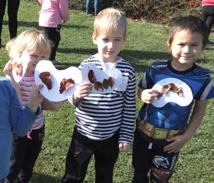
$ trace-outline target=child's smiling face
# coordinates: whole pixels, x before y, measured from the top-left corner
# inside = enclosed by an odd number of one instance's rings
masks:
[[[125,41],[124,30],[122,29],[118,29],[117,31],[113,31],[105,33],[100,32],[99,35],[93,35],[93,43],[97,45],[98,51],[98,55],[102,58],[104,62],[109,62],[113,63],[117,60],[119,52],[120,52],[123,46]]]
[[[192,67],[192,66],[194,62],[200,55],[203,50],[203,42],[202,35],[199,33],[195,32],[191,32],[191,31],[187,29],[184,29],[177,32],[175,32],[173,37],[172,42],[167,44],[168,48],[172,55],[172,65],[175,69],[180,70],[186,70]]]

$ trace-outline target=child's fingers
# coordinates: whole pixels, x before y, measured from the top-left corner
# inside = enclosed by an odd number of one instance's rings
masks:
[[[92,87],[92,84],[90,83],[82,83],[79,88],[79,89],[76,94],[77,97],[80,98],[87,96]]]
[[[9,62],[8,61],[4,67],[3,72],[7,75],[11,75],[12,71],[12,65],[10,61]]]
[[[164,151],[168,152],[169,153],[174,153],[179,152],[182,147],[183,147],[186,142],[182,137],[183,136],[177,136],[169,138],[168,137],[167,142],[169,142],[169,144],[164,147]]]
[[[158,91],[153,89],[152,88],[151,94],[153,99],[159,99],[162,94]]]
[[[158,90],[151,89],[147,89],[143,91],[141,95],[141,99],[146,103],[152,103],[152,102],[160,97],[160,92],[156,91]]]
[[[32,88],[34,89],[32,90],[37,90],[39,93],[40,89],[42,89],[44,85],[42,84],[38,84],[40,85],[33,84]]]
[[[119,143],[119,150],[122,151],[128,151],[129,147],[129,144],[125,143]]]
[[[175,153],[179,151],[177,146],[173,143],[172,143],[168,144],[168,145],[164,147],[164,151],[170,153]]]

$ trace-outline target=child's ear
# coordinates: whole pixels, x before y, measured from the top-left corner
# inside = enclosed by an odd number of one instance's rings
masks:
[[[166,43],[166,46],[169,52],[171,52],[171,44],[168,40]]]
[[[96,38],[96,36],[94,32],[92,35],[92,40],[95,45],[97,43]]]

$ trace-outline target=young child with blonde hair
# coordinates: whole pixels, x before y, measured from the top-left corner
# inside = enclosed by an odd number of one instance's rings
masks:
[[[13,83],[16,89],[20,100],[23,106],[28,102],[29,98],[33,85],[35,85],[34,74],[35,68],[37,64],[40,60],[44,60],[48,58],[50,51],[50,44],[44,33],[36,29],[29,29],[19,34],[15,39],[8,42],[6,46],[10,57],[10,61],[6,65],[4,71],[9,77]],[[36,160],[40,152],[44,137],[45,133],[45,118],[42,109],[56,109],[58,104],[52,103],[44,99],[41,106],[40,104],[40,112],[33,124],[32,128],[28,132],[26,136],[22,137],[18,137],[14,134],[10,171],[5,182],[11,183],[18,179],[18,182],[23,183],[28,183],[32,175],[33,168]],[[18,79],[14,77],[14,75],[12,72],[14,66],[18,67],[17,75],[20,75]]]
[[[105,78],[101,84],[101,82],[95,72],[93,76],[93,70],[89,70],[88,75],[90,81],[84,80],[73,96],[72,101],[75,105],[76,120],[76,124],[74,128],[73,135],[66,160],[66,165],[65,174],[60,182],[65,183],[82,183],[86,175],[88,165],[93,155],[95,159],[95,183],[113,183],[113,171],[115,163],[118,157],[119,151],[126,151],[132,143],[136,111],[135,96],[136,79],[133,67],[125,60],[118,55],[123,47],[126,38],[127,20],[124,12],[113,8],[108,8],[101,11],[96,17],[94,23],[94,29],[92,37],[94,43],[98,49],[98,53],[91,56],[82,62],[79,67],[82,71],[87,70],[88,65],[94,65],[98,72],[105,73],[107,70],[111,72],[116,71],[121,74],[118,78],[112,76],[107,83]],[[105,86],[108,83],[110,87]]]

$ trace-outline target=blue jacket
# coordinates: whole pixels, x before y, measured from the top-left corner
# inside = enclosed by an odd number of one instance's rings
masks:
[[[202,100],[207,100],[213,97],[212,83],[210,71],[195,64],[189,69],[185,71],[178,71],[174,70],[171,66],[171,61],[163,60],[158,60],[152,64],[152,65],[147,71],[142,79],[139,84],[139,88],[151,88],[155,89],[160,92],[161,96],[156,100],[153,101],[152,104],[144,104],[139,113],[139,120],[144,120],[154,125],[155,127],[165,129],[172,129],[177,130],[186,128],[191,112],[193,106],[195,101]]]
[[[37,115],[33,112],[27,107],[22,107],[17,96],[17,94],[15,88],[14,88],[9,80],[3,77],[0,77],[0,131],[0,180],[6,177],[9,171],[9,162],[11,153],[12,141],[12,137],[13,133],[20,136],[24,136],[31,127]]]

